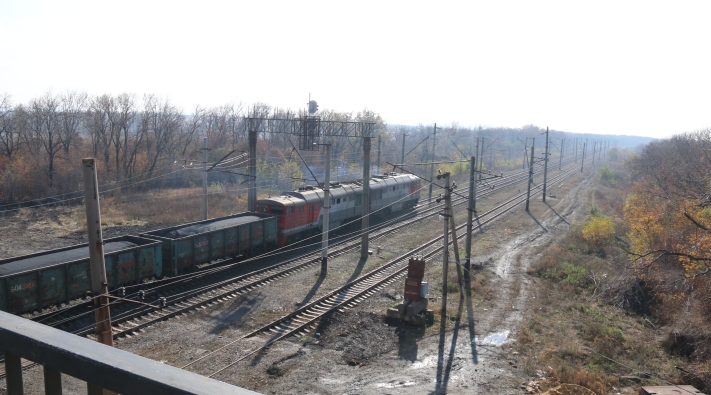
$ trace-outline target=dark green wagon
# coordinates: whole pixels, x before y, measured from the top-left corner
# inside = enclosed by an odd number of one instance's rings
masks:
[[[163,269],[165,275],[173,276],[179,273],[191,270],[197,265],[231,257],[242,256],[251,256],[267,250],[275,246],[277,239],[277,217],[256,213],[241,213],[233,215],[165,228],[141,234],[141,236],[158,240],[162,242]]]
[[[85,295],[91,288],[91,280],[88,244],[83,244],[0,260],[0,310],[18,314],[66,302]],[[162,276],[162,253],[159,241],[135,236],[123,236],[103,240],[108,285],[111,290],[120,286],[137,283],[145,279]]]

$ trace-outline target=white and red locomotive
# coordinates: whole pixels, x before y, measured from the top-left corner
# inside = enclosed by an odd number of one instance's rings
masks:
[[[281,246],[321,232],[323,224],[323,214],[321,209],[323,205],[323,189],[315,186],[306,186],[292,192],[286,192],[281,196],[257,200],[256,211],[262,213],[266,213],[278,216],[278,245]],[[374,218],[387,213],[410,209],[416,206],[420,196],[421,183],[419,178],[409,174],[388,173],[374,176],[370,179],[370,212],[379,211],[374,214]],[[362,203],[363,185],[362,181],[330,183],[330,198],[329,229],[333,229],[345,223],[360,217],[362,213]]]

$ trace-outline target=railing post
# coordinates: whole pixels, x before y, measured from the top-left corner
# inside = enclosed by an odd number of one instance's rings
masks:
[[[5,361],[6,379],[8,395],[24,395],[21,362],[20,357],[5,350]]]
[[[46,395],[62,395],[62,390],[61,375],[60,371],[44,366],[43,368],[44,372],[45,392]]]

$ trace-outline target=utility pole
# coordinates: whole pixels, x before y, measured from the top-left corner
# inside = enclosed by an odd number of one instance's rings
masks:
[[[405,137],[408,136],[404,133],[403,132],[402,139],[402,147],[401,160],[400,164],[405,164]]]
[[[445,179],[445,188],[444,195],[445,203],[443,213],[444,226],[443,233],[443,249],[442,288],[443,286],[442,295],[442,317],[446,317],[447,295],[448,273],[449,247],[448,249],[449,239],[448,237],[449,233],[448,225],[450,213],[448,209],[449,206],[446,203],[450,198],[450,184],[449,173],[445,173],[442,175]]]
[[[592,162],[593,167],[595,163],[596,147],[596,141],[593,141],[593,145]]]
[[[581,173],[583,172],[584,168],[584,164],[585,156],[586,146],[587,142],[583,144],[582,156],[581,163]]]
[[[526,165],[527,144],[527,138],[526,137],[524,145],[524,149],[523,154],[524,152],[522,163],[522,169],[525,169]]]
[[[483,163],[484,161],[485,141],[484,137],[481,137],[480,153],[478,154],[479,174],[479,181],[483,180],[482,179]]]
[[[207,137],[203,137],[203,154],[204,152],[203,159],[203,185],[202,208],[202,220],[207,220],[207,201],[208,187],[208,183],[207,162],[208,158]]]
[[[528,213],[529,209],[530,194],[533,176],[534,155],[535,145],[535,137],[533,137],[532,147],[531,151],[530,160],[529,171],[528,190],[527,189],[526,207],[525,209]]]
[[[458,284],[460,291],[460,297],[463,297],[465,293],[463,285],[464,285],[462,275],[462,268],[459,253],[458,242],[456,232],[456,226],[454,218],[454,211],[451,204],[451,194],[449,199],[445,199],[445,204],[448,208],[448,211],[450,215],[448,218],[445,218],[449,224],[452,235],[453,249],[455,257],[457,276]],[[449,181],[449,175],[446,180]],[[451,187],[453,190],[456,186]]]
[[[251,125],[248,132],[249,148],[249,163],[248,202],[248,211],[256,212],[256,202],[257,198],[256,181],[256,162],[257,136],[256,125]],[[257,123],[257,120],[253,121]]]
[[[330,177],[331,155],[331,143],[324,144],[326,148],[325,183],[323,188],[324,194],[324,198],[323,200],[324,204],[322,208],[323,210],[322,255],[320,276],[325,276],[327,273],[328,249],[329,214],[331,202],[330,201]],[[368,181],[365,179],[364,183]]]
[[[562,169],[562,162],[564,151],[565,138],[563,138],[561,144],[560,152],[559,165],[559,171],[563,170]]]
[[[467,221],[465,243],[465,271],[464,273],[465,283],[468,287],[470,279],[471,257],[471,241],[473,229],[473,218],[476,208],[476,181],[475,177],[476,165],[476,157],[471,155],[470,162],[469,194],[469,207],[467,211]]]
[[[602,147],[603,143],[602,141],[598,150],[598,159],[600,162],[601,158],[602,152]]]
[[[547,169],[549,150],[549,129],[547,126],[546,133],[545,153],[544,162],[544,170],[543,191],[543,199],[542,197],[543,202],[546,202],[547,177]]]
[[[435,122],[434,126],[433,145],[433,150],[431,156],[432,164],[431,162],[430,169],[430,174],[429,181],[430,179],[429,189],[428,204],[431,204],[432,198],[432,191],[433,187],[432,182],[434,178],[434,165],[435,157],[436,141],[436,137],[437,127]],[[403,162],[404,164],[404,159]]]
[[[578,144],[578,138],[576,137],[574,141],[575,155],[575,163],[578,163],[578,153],[579,149]]]
[[[113,339],[108,294],[108,289],[104,256],[104,242],[102,233],[97,174],[95,159],[91,158],[82,159],[85,199],[88,236],[89,242],[90,266],[92,293],[96,324],[96,332],[97,340],[101,343],[113,347]],[[105,391],[94,384],[88,383],[88,391],[90,395],[99,394],[116,394],[111,391]]]
[[[369,224],[369,197],[370,193],[369,189],[370,181],[370,161],[371,137],[363,137],[363,150],[364,154],[363,175],[363,195],[364,202],[361,202],[362,210],[362,230],[361,253],[361,258],[368,258]]]
[[[377,169],[378,173],[382,173],[381,168],[381,137],[382,136],[378,135],[378,139],[377,160]]]

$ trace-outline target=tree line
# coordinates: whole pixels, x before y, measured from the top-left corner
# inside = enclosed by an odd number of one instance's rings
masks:
[[[187,113],[168,99],[152,94],[140,96],[129,93],[91,96],[85,93],[68,91],[61,93],[48,92],[25,103],[13,103],[9,94],[0,95],[0,203],[23,201],[81,190],[80,158],[90,156],[97,159],[100,183],[136,186],[138,182],[170,173],[176,175],[140,185],[144,188],[193,185],[200,182],[199,166],[202,162],[202,139],[206,137],[209,150],[208,162],[215,162],[233,150],[244,151],[248,149],[246,117],[296,118],[306,115],[305,110],[293,111],[259,103],[248,106],[238,102],[209,108],[197,106]],[[436,137],[433,124],[412,126],[388,125],[381,115],[369,109],[350,113],[325,109],[317,114],[323,120],[372,122],[376,124],[371,154],[373,169],[381,171],[393,171],[384,164],[402,161],[402,142],[405,137],[405,163],[419,163],[431,160],[463,160],[474,154],[477,137],[484,137],[483,168],[508,170],[523,166],[527,156],[525,149],[527,137],[536,137],[536,152],[543,154],[543,129],[531,124],[521,128],[463,127],[455,123],[437,128]],[[270,133],[258,135],[258,185],[264,189],[290,189],[304,182],[314,182],[306,166],[293,151],[293,144],[298,145],[298,137],[288,133]],[[362,168],[362,139],[331,136],[323,139],[332,144],[333,167]],[[558,156],[563,142],[567,155],[573,155],[573,135],[551,130],[551,158]],[[228,172],[210,174],[212,182],[243,183],[246,167],[232,166]],[[310,155],[310,165],[322,168],[324,161],[322,156]],[[468,165],[441,165],[451,172],[467,171]],[[426,176],[427,167],[410,165],[409,170]],[[184,168],[195,172],[180,172]]]

